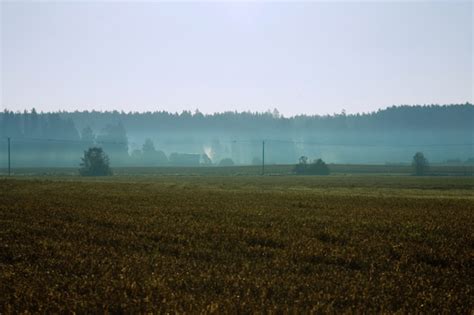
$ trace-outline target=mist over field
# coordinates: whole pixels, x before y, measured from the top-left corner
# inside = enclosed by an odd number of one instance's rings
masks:
[[[433,163],[472,163],[474,139],[474,105],[467,103],[462,105],[402,106],[389,108],[370,113],[351,115],[344,113],[322,116],[301,115],[292,117],[283,117],[275,110],[262,113],[240,112],[230,112],[205,115],[198,111],[177,113],[159,112],[136,113],[84,111],[48,113],[38,113],[34,110],[22,113],[6,111],[0,114],[0,136],[3,140],[1,153],[2,161],[6,160],[6,138],[10,137],[15,166],[77,166],[81,152],[91,146],[101,146],[110,157],[113,166],[179,166],[218,165],[224,159],[231,159],[235,165],[261,165],[263,140],[266,152],[265,161],[269,164],[295,164],[302,155],[312,158],[321,158],[330,163],[359,164],[410,163],[414,152],[423,151]]]
[[[152,1],[0,1],[0,314],[457,314],[474,314],[474,88],[474,1],[465,1]]]

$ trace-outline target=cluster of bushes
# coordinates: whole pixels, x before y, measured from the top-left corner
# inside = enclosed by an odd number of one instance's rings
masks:
[[[330,173],[329,167],[327,165],[322,159],[317,159],[311,162],[309,162],[308,157],[304,156],[303,156],[299,158],[299,162],[293,169],[294,173],[301,175],[329,175]]]
[[[295,166],[293,170],[295,174],[304,175],[330,175],[330,170],[326,163],[321,159],[317,159],[310,162],[306,156],[301,156],[299,159],[299,163]],[[428,161],[422,152],[417,152],[413,157],[412,164],[413,174],[417,176],[423,176],[428,174],[429,170],[429,163]]]

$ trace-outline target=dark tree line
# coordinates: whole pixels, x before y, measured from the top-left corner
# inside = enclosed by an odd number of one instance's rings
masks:
[[[114,155],[114,159],[118,162],[128,160],[128,147],[126,131],[122,123],[112,124],[106,124],[97,135],[91,128],[85,127],[80,133],[71,118],[65,118],[57,113],[38,113],[34,108],[29,112],[18,113],[6,111],[0,114],[0,138],[5,139],[10,136],[13,155],[14,166],[70,166],[72,161],[76,160],[83,150],[95,145],[101,146],[108,152]],[[0,154],[5,156],[7,148],[1,147]]]
[[[456,129],[471,128],[474,117],[474,106],[469,103],[464,104],[416,106],[395,106],[369,113],[355,114],[336,113],[332,115],[315,116],[302,115],[286,118],[280,115],[276,110],[263,113],[241,112],[226,112],[206,115],[199,112],[184,111],[180,113],[172,113],[164,111],[148,112],[143,113],[110,111],[103,112],[93,111],[60,112],[61,117],[70,118],[80,126],[89,125],[102,126],[111,121],[121,121],[129,131],[137,132],[141,131],[190,130],[217,130],[222,129],[240,131],[244,128],[253,131],[272,130],[276,128],[286,131],[294,130],[308,132],[322,130],[329,131],[356,130],[405,129],[415,130],[424,129]]]
[[[16,156],[14,161],[20,164],[19,157],[24,158],[26,163],[34,167],[33,159],[40,164],[62,165],[62,161],[74,161],[85,150],[94,146],[102,147],[109,155],[114,165],[131,164],[148,166],[194,164],[218,164],[222,159],[230,158],[236,163],[259,164],[261,159],[261,144],[263,139],[267,140],[267,163],[295,163],[300,155],[319,156],[330,162],[363,163],[410,160],[413,150],[428,151],[430,158],[439,161],[451,159],[465,160],[473,157],[472,148],[474,116],[474,105],[467,104],[418,106],[396,106],[370,113],[356,114],[343,113],[321,116],[300,115],[288,118],[282,117],[276,110],[263,113],[229,112],[206,115],[199,112],[184,111],[178,114],[161,111],[140,113],[111,111],[107,112],[87,111],[40,113],[34,110],[21,112],[0,111],[0,138],[12,137]],[[446,148],[413,148],[417,145],[447,144]],[[382,150],[379,146],[400,146],[398,151]],[[0,155],[6,152],[0,143]],[[461,143],[460,147],[450,146]],[[411,146],[403,149],[406,144]]]
[[[103,112],[96,111],[41,113],[34,111],[14,112],[6,110],[0,114],[0,136],[21,137],[57,137],[59,133],[63,139],[79,139],[79,130],[90,128],[100,131],[104,128],[122,128],[116,127],[118,121],[130,132],[146,132],[150,133],[170,130],[175,132],[196,131],[224,131],[235,130],[241,132],[263,132],[267,130],[279,130],[283,132],[310,133],[314,131],[329,131],[338,132],[350,130],[364,131],[379,130],[460,130],[471,129],[474,119],[474,107],[471,103],[457,105],[403,106],[391,107],[371,113],[345,115],[345,113],[321,116],[313,116],[301,115],[289,118],[282,117],[277,111],[262,113],[240,112],[228,112],[205,115],[197,111],[193,113],[184,110],[181,114],[162,111],[140,113],[130,112],[107,111]],[[110,130],[109,134],[121,134],[124,130]],[[111,140],[104,136],[103,140]]]
[[[79,140],[80,137],[72,118],[64,118],[58,113],[39,113],[33,108],[31,111],[15,112],[5,110],[3,113],[0,113],[0,137],[27,138],[57,138],[59,134],[62,139],[75,140]]]

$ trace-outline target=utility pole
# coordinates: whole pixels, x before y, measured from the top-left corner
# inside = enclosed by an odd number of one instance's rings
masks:
[[[11,148],[10,144],[11,140],[9,136],[7,139],[8,145],[8,176],[12,175],[11,174]]]
[[[262,175],[264,175],[265,169],[265,140],[263,140],[262,143]]]

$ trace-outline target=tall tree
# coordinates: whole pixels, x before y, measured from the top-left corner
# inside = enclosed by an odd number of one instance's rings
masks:
[[[418,152],[414,155],[413,159],[412,164],[414,172],[415,175],[420,176],[426,175],[429,169],[429,165],[428,160],[427,160],[422,152]]]

